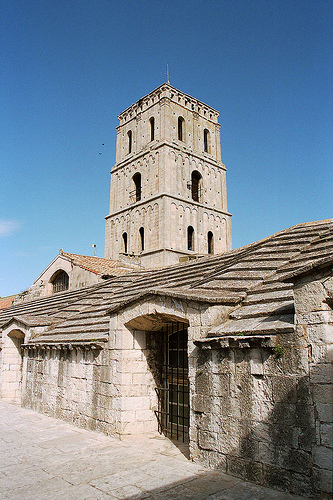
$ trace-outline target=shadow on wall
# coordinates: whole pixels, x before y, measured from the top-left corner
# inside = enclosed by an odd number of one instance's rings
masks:
[[[199,355],[196,382],[196,394],[201,395],[204,403],[204,408],[194,406],[194,416],[197,426],[197,449],[194,445],[194,458],[227,473],[274,489],[317,498],[331,498],[332,486],[332,380],[327,360],[323,359],[312,365],[308,374],[308,349],[295,347],[277,355],[265,350],[260,351],[265,372],[261,375],[251,373],[250,350],[210,351],[201,351]],[[205,391],[208,386],[210,395]]]

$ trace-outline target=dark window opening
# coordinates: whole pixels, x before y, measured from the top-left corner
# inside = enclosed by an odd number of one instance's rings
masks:
[[[153,141],[155,137],[155,121],[153,116],[150,120],[150,140]]]
[[[204,129],[204,152],[208,152],[209,150],[209,131],[206,129]]]
[[[188,250],[193,251],[194,249],[194,228],[191,226],[189,226],[187,230],[187,242]]]
[[[159,432],[172,439],[181,440],[188,443],[189,419],[189,391],[188,368],[188,359],[187,348],[188,338],[187,325],[180,323],[173,323],[165,326],[159,334],[161,340],[162,354],[161,358],[162,364],[160,368],[161,372],[161,384],[156,389],[158,397],[158,410],[155,412],[158,419],[159,428]]]
[[[130,194],[132,194],[135,201],[136,202],[141,200],[141,175],[138,171],[133,177],[134,187],[135,188],[133,193]]]
[[[140,239],[141,251],[144,251],[145,242],[144,241],[144,229],[142,226],[139,230],[140,235]]]
[[[67,290],[69,287],[69,278],[68,274],[64,271],[60,271],[53,280],[52,282],[53,288],[53,292],[55,293]]]
[[[193,171],[191,177],[191,189],[192,199],[195,201],[199,202],[201,197],[201,189],[202,177],[200,173],[196,171]]]
[[[214,254],[214,240],[213,233],[210,231],[209,231],[207,236],[208,250],[208,254]]]
[[[125,254],[128,253],[128,249],[127,244],[128,241],[127,234],[125,231],[122,236],[123,240],[123,250]]]
[[[182,117],[178,117],[178,140],[183,141],[184,139],[184,118]]]
[[[128,153],[130,154],[132,151],[132,132],[130,129],[127,134],[128,136]]]

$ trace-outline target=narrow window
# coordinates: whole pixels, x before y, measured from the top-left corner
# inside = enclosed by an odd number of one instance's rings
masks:
[[[141,174],[137,172],[133,177],[134,187],[134,193],[133,191],[134,196],[133,197],[135,201],[136,202],[141,200]]]
[[[150,140],[153,141],[155,137],[155,124],[154,117],[153,117],[151,118],[150,119]]]
[[[209,131],[206,129],[204,129],[204,152],[209,152]]]
[[[125,231],[122,236],[123,240],[123,250],[126,255],[128,252],[127,241],[128,241],[127,237],[127,233]]]
[[[64,271],[59,271],[56,275],[52,282],[53,288],[53,293],[57,293],[58,292],[67,290],[69,287],[69,278],[68,274]]]
[[[142,226],[139,230],[140,235],[141,251],[144,251],[144,229]]]
[[[193,171],[191,175],[191,192],[193,201],[199,202],[201,197],[201,190],[202,178],[201,174],[197,171]]]
[[[194,229],[192,226],[188,226],[187,231],[187,242],[188,250],[194,251]]]
[[[208,254],[214,254],[214,240],[213,233],[210,231],[209,231],[207,236],[208,250]]]
[[[178,117],[178,140],[183,141],[184,139],[184,118],[182,117]]]
[[[129,155],[132,151],[132,132],[130,129],[127,134],[128,136],[128,153]]]

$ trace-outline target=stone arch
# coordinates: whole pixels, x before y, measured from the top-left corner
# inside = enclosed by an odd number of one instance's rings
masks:
[[[23,364],[22,344],[24,343],[25,335],[24,331],[20,328],[16,327],[12,327],[8,332],[9,333],[3,335],[3,350],[2,363],[2,388],[1,393],[2,397],[8,398],[14,400],[18,400],[21,398],[22,386]]]
[[[55,293],[63,291],[68,290],[70,286],[70,279],[68,274],[65,270],[61,269],[58,269],[51,277],[49,281],[50,289],[50,293]]]
[[[179,329],[178,324],[182,325],[186,330],[186,343],[189,323],[184,305],[180,302],[170,298],[154,296],[145,300],[141,300],[129,306],[117,316],[115,336],[115,340],[120,348],[120,359],[131,360],[132,383],[128,387],[129,395],[126,399],[128,404],[128,408],[135,408],[139,417],[134,420],[131,412],[122,411],[120,416],[123,420],[122,425],[129,433],[147,433],[153,431],[160,430],[159,412],[161,407],[161,395],[163,368],[163,361],[165,357],[165,327]],[[122,387],[120,392],[126,395],[127,387]],[[120,364],[128,370],[127,364]],[[187,344],[186,344],[186,356],[188,361]],[[140,394],[145,394],[145,397],[140,397]],[[134,392],[137,386],[138,393]]]

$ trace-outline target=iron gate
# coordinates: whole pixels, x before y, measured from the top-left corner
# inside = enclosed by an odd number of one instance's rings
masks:
[[[161,332],[162,348],[161,385],[156,388],[158,396],[158,409],[156,413],[158,419],[159,431],[168,437],[172,439],[182,440],[183,442],[188,441],[189,417],[189,393],[188,370],[187,337],[187,326],[183,323],[173,323],[164,327]]]

